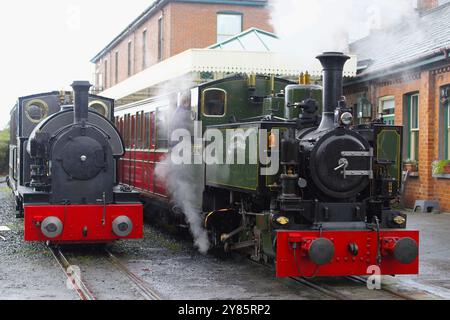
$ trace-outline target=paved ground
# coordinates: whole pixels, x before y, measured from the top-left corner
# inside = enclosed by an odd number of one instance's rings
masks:
[[[203,256],[194,250],[190,242],[161,232],[148,225],[145,228],[145,239],[136,241],[121,241],[109,246],[109,250],[124,261],[132,271],[141,277],[160,293],[163,298],[172,299],[323,299],[328,297],[310,289],[300,286],[292,281],[275,279],[272,270],[250,263],[243,257],[235,256],[224,260],[210,256]],[[66,288],[65,277],[45,246],[41,244],[23,243],[22,221],[16,219],[9,191],[3,183],[0,187],[0,226],[7,225],[12,231],[1,233],[7,241],[0,240],[0,299],[54,299],[73,300],[78,298],[74,292]],[[421,229],[421,274],[417,277],[407,276],[384,280],[395,286],[407,286],[427,291],[450,300],[450,221],[450,214],[409,214],[409,227]],[[130,299],[139,298],[124,281],[104,282],[102,277],[109,271],[107,267],[95,268],[101,262],[88,252],[80,253],[75,250],[77,263],[81,264],[81,270],[95,270],[85,275],[87,281],[91,281],[111,291],[106,298],[117,299]],[[381,293],[368,291],[361,285],[357,286],[348,284],[345,290],[348,297],[366,299],[383,299],[390,298]],[[340,287],[346,283],[339,283]]]
[[[408,224],[409,228],[414,228],[421,231],[420,238],[420,275],[412,277],[408,276],[404,276],[398,277],[398,280],[409,285],[425,290],[450,300],[450,214],[446,213],[438,214],[432,214],[412,213],[409,210],[408,219]]]

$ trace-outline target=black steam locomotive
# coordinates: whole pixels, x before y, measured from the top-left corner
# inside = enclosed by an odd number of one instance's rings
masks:
[[[112,122],[114,118],[114,101],[88,93],[91,86],[88,82],[79,81],[72,84],[74,92],[52,92],[19,98],[18,102],[11,112],[11,130],[10,161],[8,183],[14,194],[18,216],[25,218],[25,241],[78,242],[103,242],[121,239],[141,238],[143,234],[143,209],[137,193],[131,192],[118,185],[116,177],[116,163],[124,153],[122,138]]]
[[[339,53],[326,53],[318,57],[323,66],[323,86],[311,85],[304,74],[299,85],[273,76],[237,75],[203,84],[179,95],[190,96],[189,115],[182,121],[176,121],[176,96],[156,97],[148,101],[119,108],[117,121],[127,138],[127,155],[119,162],[120,181],[141,191],[152,205],[152,212],[167,223],[186,226],[183,211],[195,209],[203,218],[203,226],[208,232],[212,246],[231,251],[243,251],[257,261],[276,262],[277,276],[332,276],[365,275],[378,270],[380,274],[418,274],[418,254],[419,232],[406,230],[407,215],[392,209],[391,202],[398,197],[401,184],[402,138],[402,127],[385,125],[381,120],[365,125],[354,126],[352,109],[347,106],[343,94],[343,68],[349,57]],[[183,123],[183,128],[194,127],[195,120],[204,137],[214,131],[230,137],[230,141],[223,139],[222,157],[230,156],[233,161],[223,160],[191,166],[192,174],[182,182],[186,167],[176,176],[163,181],[155,172],[155,166],[166,167],[163,160],[169,152],[167,140],[177,123]],[[196,142],[192,132],[194,143],[191,153],[196,157],[219,140]],[[271,171],[270,166],[261,156],[261,150],[268,158],[279,153],[278,170]],[[190,187],[174,193],[170,185],[172,181]],[[245,164],[237,164],[240,151]],[[186,199],[195,199],[188,205]],[[250,151],[257,144],[258,150]]]
[[[261,122],[247,121],[210,127],[215,129],[244,128],[252,123],[269,131],[281,129],[279,148],[269,145],[269,152],[280,152],[280,168],[278,175],[268,177],[260,176],[254,192],[215,182],[219,172],[226,167],[206,168],[206,206],[211,212],[207,217],[205,225],[211,231],[216,245],[222,245],[229,250],[241,250],[247,247],[253,259],[276,260],[277,276],[342,276],[371,274],[377,267],[380,274],[417,274],[419,232],[406,230],[406,215],[391,209],[391,201],[397,197],[400,185],[402,127],[386,126],[381,120],[367,125],[353,126],[352,109],[347,106],[343,93],[343,68],[349,57],[339,53],[330,52],[317,56],[323,66],[323,89],[322,102],[323,110],[321,119],[315,115],[318,109],[318,101],[312,98],[318,86],[305,86],[289,85],[278,95],[263,99],[270,110],[284,110],[284,119],[276,118],[273,114],[263,116]],[[230,190],[230,202],[224,204],[222,190]],[[209,205],[220,203],[228,214]],[[228,167],[227,180],[231,173],[237,167]],[[257,96],[250,101],[258,101]]]

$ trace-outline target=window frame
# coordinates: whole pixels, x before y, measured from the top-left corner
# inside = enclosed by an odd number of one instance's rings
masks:
[[[128,136],[129,138],[128,131],[129,124],[128,121],[128,114],[125,114],[123,118],[124,119],[123,128],[123,137],[125,145],[125,148],[128,149],[129,147],[129,143]]]
[[[142,44],[143,50],[142,55],[142,69],[148,68],[147,67],[147,63],[148,63],[147,59],[148,49],[148,38],[147,40],[148,34],[147,29],[144,29],[142,33]]]
[[[147,150],[151,149],[151,113],[149,112],[144,112],[144,149]]]
[[[17,171],[18,164],[17,153],[17,146],[13,146],[12,151],[12,158],[13,156],[12,163],[12,170],[13,178],[16,182],[18,180]]]
[[[104,61],[104,87],[107,88],[108,88],[108,61],[106,58]]]
[[[131,147],[134,151],[136,149],[137,145],[137,138],[136,134],[137,132],[136,127],[137,122],[136,121],[137,117],[136,114],[132,114],[131,117]]]
[[[136,138],[135,149],[139,150],[141,149],[142,137],[142,121],[141,112],[139,111],[137,112],[136,113]]]
[[[201,108],[202,116],[209,118],[221,118],[225,117],[227,113],[228,101],[228,94],[226,90],[219,88],[210,88],[203,90],[202,94],[201,103]],[[224,93],[225,94],[224,105],[224,113],[221,115],[209,115],[205,113],[205,97],[208,92],[210,92],[211,91],[220,91]]]
[[[157,144],[156,135],[156,130],[157,132],[156,125],[156,110],[150,113],[150,127],[151,131],[150,140],[150,149],[152,150],[156,150],[156,142]]]
[[[416,149],[418,150],[420,146],[420,93],[414,93],[409,95],[408,96],[408,123],[409,121],[408,129],[409,133],[408,152],[409,159],[419,161],[419,154],[416,154]],[[416,113],[417,117],[417,121],[413,121],[413,102],[414,98],[417,98],[417,111]],[[417,127],[413,127],[413,123],[417,123]]]
[[[161,15],[158,20],[158,61],[162,61],[164,58],[164,17],[165,16]]]
[[[155,114],[155,149],[158,150],[168,150],[170,145],[169,128],[169,122],[168,107],[164,106],[165,107],[160,107],[156,109]],[[166,134],[166,139],[160,139],[160,136],[158,128],[159,118],[159,114],[161,113],[165,116],[166,126],[165,130],[167,135]],[[167,145],[165,146],[161,146],[160,143],[162,141],[166,141]]]
[[[128,57],[127,64],[127,72],[129,78],[132,74],[132,41],[130,40],[127,45],[127,53]]]
[[[26,102],[24,108],[24,113],[27,119],[32,123],[37,124],[39,123],[48,116],[49,112],[49,107],[46,101],[45,101],[41,99],[33,99],[31,100]],[[29,110],[32,105],[35,105],[40,107],[42,111],[42,116],[38,119],[33,119],[30,114]]]
[[[445,138],[445,142],[444,140],[445,146],[445,150],[444,148],[445,154],[445,160],[450,160],[450,103],[448,100],[447,102],[447,106],[444,105],[444,120]]]
[[[383,120],[384,119],[386,123],[386,120],[390,121],[391,119],[392,121],[392,125],[395,125],[396,105],[395,96],[391,95],[388,96],[384,96],[379,98],[379,114],[380,112],[383,116]],[[394,102],[394,106],[393,110],[394,110],[393,114],[385,115],[384,116],[384,111],[387,109],[384,109],[384,103],[387,101],[392,101]],[[388,123],[386,124],[391,125],[390,123]]]
[[[236,35],[243,32],[244,24],[244,15],[242,12],[226,11],[220,11],[216,13],[216,41],[219,43],[224,42]],[[219,17],[222,16],[239,16],[240,18],[240,30],[238,33],[234,34],[225,34],[219,33]],[[229,38],[222,40],[219,39],[220,36]]]
[[[116,51],[115,54],[115,83],[117,84],[119,81],[119,51]]]

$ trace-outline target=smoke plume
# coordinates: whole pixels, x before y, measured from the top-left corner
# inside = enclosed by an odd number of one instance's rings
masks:
[[[277,34],[283,43],[283,51],[295,52],[308,65],[314,62],[314,57],[318,54],[325,51],[332,51],[349,52],[349,42],[365,37],[372,31],[381,29],[387,32],[386,37],[389,37],[389,28],[400,23],[413,24],[417,15],[411,0],[313,0],[270,0],[271,14],[271,21]]]
[[[202,254],[206,254],[210,247],[208,235],[203,226],[203,220],[201,215],[202,211],[202,201],[203,186],[201,177],[202,175],[201,165],[174,164],[171,160],[170,153],[162,163],[157,166],[156,171],[157,176],[165,181],[173,203],[181,211],[182,211],[189,226],[190,231],[194,239],[194,244]]]
[[[202,254],[206,254],[210,247],[207,231],[203,228],[202,209],[203,183],[203,174],[202,165],[188,164],[177,164],[173,162],[170,151],[163,161],[156,166],[156,176],[166,184],[167,190],[171,199],[172,207],[175,211],[182,212],[188,225],[191,233],[194,239],[194,244]],[[196,86],[195,79],[189,75],[183,78],[171,81],[160,87],[158,94],[162,96],[170,95],[171,107],[166,110],[168,121],[176,124],[183,129],[191,131],[192,123],[190,117],[184,118],[180,122],[180,118],[174,119],[178,115],[175,111],[176,105],[180,103],[180,97],[176,95]],[[169,125],[172,130],[181,128],[175,128]],[[169,129],[169,141],[171,133]]]

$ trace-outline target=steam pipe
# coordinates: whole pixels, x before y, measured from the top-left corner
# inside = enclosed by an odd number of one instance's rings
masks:
[[[85,122],[88,120],[89,94],[89,90],[92,85],[87,81],[74,81],[72,86],[74,93],[74,124]]]
[[[321,63],[323,67],[323,110],[322,121],[317,131],[322,131],[329,130],[334,128],[334,113],[343,95],[343,69],[346,62],[351,57],[338,52],[327,52],[316,57]]]

